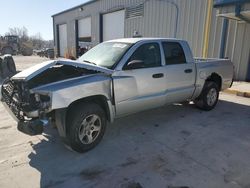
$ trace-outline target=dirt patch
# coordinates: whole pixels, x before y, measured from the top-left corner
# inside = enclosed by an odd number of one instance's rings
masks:
[[[139,161],[133,158],[129,158],[131,157],[127,158],[126,162],[123,163],[119,166],[123,167],[127,167],[132,165],[136,165],[138,162]]]
[[[162,176],[162,177],[169,178],[175,177],[177,175],[176,172],[168,167],[168,163],[167,159],[162,156],[158,155],[160,156],[157,156],[155,160],[153,162],[152,166],[152,170],[156,172]]]
[[[93,169],[89,169],[83,170],[84,171],[80,172],[80,175],[82,178],[90,180],[97,179],[106,171],[98,168],[91,168]]]
[[[185,130],[182,130],[180,133],[184,136],[188,137],[189,136],[193,133],[190,132]]]
[[[143,187],[140,183],[132,181],[130,182],[128,182],[122,185],[121,188],[143,188]]]
[[[154,124],[154,127],[159,127],[159,124]]]

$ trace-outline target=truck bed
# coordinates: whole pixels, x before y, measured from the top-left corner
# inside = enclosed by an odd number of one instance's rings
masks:
[[[210,75],[214,73],[216,73],[220,75],[222,79],[222,86],[221,90],[223,90],[231,86],[232,83],[233,73],[234,72],[232,62],[228,59],[209,58],[194,58],[196,66],[197,72],[197,76],[198,74],[201,79],[202,77],[203,76]],[[198,81],[199,83],[199,78]]]
[[[196,57],[194,58],[195,62],[196,63],[211,62],[225,61],[229,61],[230,63],[230,60],[228,59],[214,58],[206,58]]]

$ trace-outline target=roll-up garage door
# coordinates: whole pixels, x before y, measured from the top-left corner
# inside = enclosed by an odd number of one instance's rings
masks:
[[[62,57],[64,57],[67,49],[67,24],[62,24],[64,25],[59,25],[59,46],[60,52],[59,56]]]
[[[122,11],[111,12],[113,13],[108,13],[103,15],[103,41],[105,41],[120,38],[124,38],[124,30],[125,14],[125,10],[120,10]]]
[[[78,22],[78,29],[79,41],[82,42],[91,42],[91,17],[86,17],[88,18],[80,19]]]

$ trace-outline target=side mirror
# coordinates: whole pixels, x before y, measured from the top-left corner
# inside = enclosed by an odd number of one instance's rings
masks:
[[[134,60],[130,62],[129,62],[125,68],[125,70],[129,70],[142,68],[146,67],[144,66],[144,62],[141,60]]]

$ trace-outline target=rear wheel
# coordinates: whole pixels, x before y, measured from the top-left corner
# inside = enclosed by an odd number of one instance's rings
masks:
[[[212,110],[216,105],[218,101],[219,95],[219,90],[218,85],[214,82],[210,81],[206,81],[203,90],[201,94],[198,98],[194,100],[195,105],[199,108],[206,111]]]
[[[69,132],[68,137],[72,149],[78,152],[84,152],[89,150],[95,147],[101,140],[104,134],[106,127],[106,118],[104,110],[98,105],[94,103],[83,103],[75,106],[73,110],[72,109],[69,115],[67,124]]]

